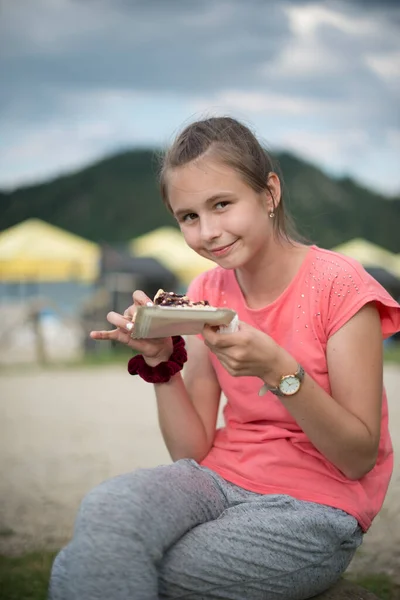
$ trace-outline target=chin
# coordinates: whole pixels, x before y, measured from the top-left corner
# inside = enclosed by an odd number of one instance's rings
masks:
[[[247,260],[239,257],[234,256],[236,257],[229,257],[216,259],[215,257],[212,259],[216,264],[222,268],[229,270],[241,268],[243,266],[247,263]]]

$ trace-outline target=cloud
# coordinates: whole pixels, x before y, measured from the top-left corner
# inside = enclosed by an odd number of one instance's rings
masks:
[[[366,63],[371,69],[374,72],[380,77],[390,86],[398,90],[400,89],[400,50],[390,52],[386,53],[366,54]]]
[[[65,151],[59,154],[59,169],[86,161],[113,148],[130,143],[161,143],[184,121],[194,113],[216,109],[229,111],[255,123],[262,137],[277,143],[290,140],[301,130],[310,147],[303,151],[320,156],[320,162],[337,167],[331,151],[342,138],[346,147],[353,147],[355,132],[366,132],[368,143],[391,152],[387,132],[399,130],[400,7],[397,1],[327,0],[323,2],[283,0],[233,0],[190,2],[175,0],[37,0],[7,0],[3,5],[0,35],[0,126],[4,134],[0,151],[3,155],[0,184],[35,175],[34,147],[42,159],[36,171],[38,177],[57,170],[57,157],[49,154],[65,136]],[[363,176],[350,152],[344,152],[355,175]],[[18,165],[18,148],[24,158]],[[379,185],[385,186],[386,174]]]
[[[240,86],[243,91],[262,92],[266,89],[278,94],[326,95],[334,99],[340,94],[345,95],[356,79],[365,87],[373,87],[375,79],[386,69],[388,59],[398,48],[398,31],[381,9],[378,17],[370,11],[354,12],[359,3],[321,3],[238,1],[186,3],[174,1],[129,2],[105,0],[79,2],[71,0],[36,0],[34,8],[27,0],[9,0],[3,19],[2,43],[0,65],[3,84],[0,98],[3,111],[31,118],[35,113],[41,115],[44,102],[48,112],[56,112],[63,100],[63,94],[71,90],[125,89],[146,92],[177,92],[188,95],[213,94]]]
[[[329,167],[338,171],[344,171],[347,163],[356,155],[359,161],[365,161],[368,157],[368,150],[366,150],[370,141],[368,134],[364,131],[360,129],[352,129],[347,131],[345,135],[340,132],[332,132],[328,134],[320,132],[310,132],[308,129],[282,132],[281,143],[282,147],[293,151],[299,155],[304,156],[314,162],[322,162],[325,167]]]
[[[319,108],[319,101],[313,101],[310,102],[301,98],[292,97],[273,93],[249,92],[234,89],[224,91],[212,98],[206,98],[197,100],[194,104],[195,111],[206,111],[212,106],[219,107],[230,112],[239,111],[243,113],[246,111],[253,114],[270,114],[286,116],[290,114],[299,115],[304,114],[313,109]]]
[[[38,0],[33,15],[26,4],[23,18],[17,9],[10,8],[10,16],[3,44],[5,50],[3,75],[11,86],[28,89],[32,85],[49,88],[49,93],[72,86],[83,89],[102,87],[105,77],[109,86],[148,91],[182,90],[191,92],[202,90],[206,87],[217,89],[234,80],[236,73],[243,75],[248,72],[244,84],[254,78],[254,70],[247,67],[254,61],[259,61],[261,56],[273,56],[285,36],[286,22],[282,12],[272,8],[275,30],[266,36],[264,27],[247,7],[237,2],[221,2],[183,3],[175,10],[176,3],[135,3],[131,5],[115,2],[56,2],[54,7],[43,0]],[[265,21],[269,13],[262,5],[258,10],[261,21]]]
[[[38,126],[35,121],[24,127],[19,127],[17,121],[8,120],[3,129],[0,141],[0,175],[1,187],[11,189],[21,181],[26,184],[35,183],[46,178],[81,167],[108,154],[136,146],[153,147],[167,144],[171,140],[172,129],[176,130],[187,115],[178,98],[173,95],[164,94],[156,97],[152,94],[122,90],[105,91],[70,92],[63,97],[63,111],[58,115],[50,116]]]

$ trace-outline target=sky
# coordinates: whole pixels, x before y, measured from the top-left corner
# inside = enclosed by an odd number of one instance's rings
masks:
[[[330,0],[315,2],[284,0],[2,0],[0,14],[0,188],[7,189],[42,181],[83,167],[104,156],[131,147],[166,147],[181,128],[193,120],[213,115],[229,115],[241,119],[254,130],[269,149],[291,151],[336,176],[349,175],[362,184],[388,195],[400,194],[400,0]]]

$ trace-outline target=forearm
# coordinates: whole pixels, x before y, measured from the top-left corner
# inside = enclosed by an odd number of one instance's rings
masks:
[[[159,425],[166,445],[171,457],[175,461],[182,458],[192,458],[197,461],[202,460],[209,451],[211,444],[207,437],[205,428],[194,406],[186,389],[181,373],[177,373],[168,383],[154,385],[157,401]]]
[[[338,403],[307,374],[306,375],[300,389],[293,397],[288,396],[279,398],[315,447],[332,463],[350,479],[359,479],[373,467],[376,459],[378,442],[362,421]],[[276,380],[283,373],[295,372],[297,364],[293,357],[283,351],[274,368]],[[273,380],[275,376],[270,376]]]

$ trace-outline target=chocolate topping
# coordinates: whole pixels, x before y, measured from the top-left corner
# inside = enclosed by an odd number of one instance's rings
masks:
[[[165,292],[164,290],[160,289],[157,293],[154,298],[154,304],[161,306],[189,307],[204,306],[209,306],[209,302],[205,300],[194,302],[187,296],[174,293],[175,292]]]

